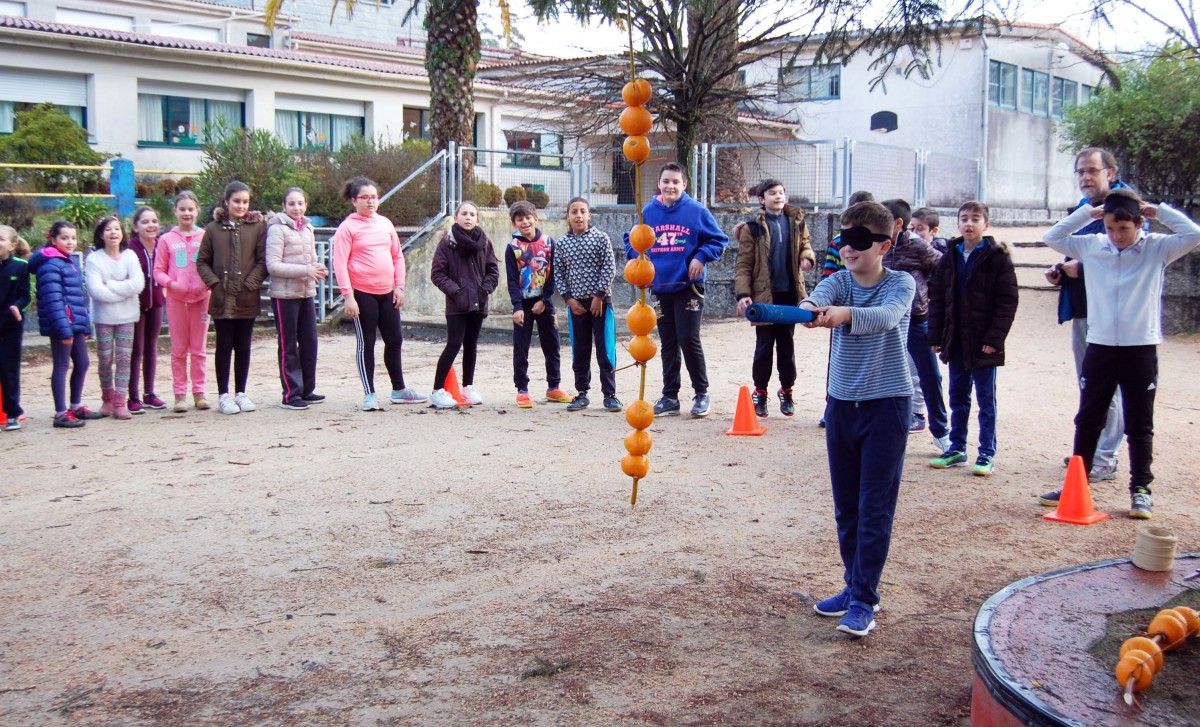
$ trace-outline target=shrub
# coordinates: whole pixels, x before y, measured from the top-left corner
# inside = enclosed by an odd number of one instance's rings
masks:
[[[500,207],[503,197],[500,189],[497,185],[484,181],[477,181],[473,186],[469,199],[482,207]]]
[[[511,207],[515,202],[527,200],[527,195],[526,190],[523,186],[517,185],[513,185],[506,189],[503,194],[503,200],[506,206]]]
[[[8,225],[18,230],[26,229],[32,226],[37,213],[37,207],[32,197],[5,196],[0,196],[0,224]],[[32,191],[32,186],[24,185],[19,188],[8,191]]]
[[[276,136],[265,130],[250,130],[242,128],[227,132],[218,124],[205,135],[210,140],[206,144],[202,170],[196,179],[195,189],[205,209],[198,224],[204,224],[210,219],[212,209],[220,204],[224,188],[230,181],[239,180],[251,186],[251,208],[261,210],[280,207],[284,190],[292,186],[303,186],[294,155]]]
[[[175,224],[176,220],[174,214],[173,197],[161,194],[155,194],[143,199],[143,203],[155,210],[159,219],[161,229],[165,232],[168,226]],[[131,229],[129,234],[134,234]]]
[[[297,160],[301,182],[296,185],[304,189],[308,203],[308,215],[325,217],[332,224],[337,224],[350,210],[348,203],[340,197],[341,184],[345,181],[327,149],[308,148],[297,152]],[[276,203],[281,205],[281,199]]]
[[[356,137],[333,154],[333,167],[337,174],[337,189],[345,179],[358,175],[365,176],[379,183],[379,192],[382,196],[431,157],[430,142],[423,140],[409,140],[399,144],[387,144],[382,141]],[[416,225],[422,223],[437,213],[440,202],[439,179],[439,168],[435,165],[430,167],[418,178],[414,180],[401,192],[394,195],[380,206],[379,212],[397,225]],[[338,219],[351,212],[349,204],[343,201]]]
[[[192,177],[188,176],[184,176],[176,180],[176,192],[180,191],[193,189],[195,183]]]
[[[13,133],[0,138],[0,161],[35,164],[65,164],[95,166],[103,164],[112,155],[94,151],[88,143],[85,130],[64,112],[47,102],[16,114]],[[102,178],[101,171],[90,171],[20,169],[16,170],[5,170],[0,181],[7,189],[21,183],[29,183],[42,192],[78,192],[98,188]]]
[[[66,198],[58,209],[58,214],[76,227],[78,233],[79,251],[86,252],[91,243],[92,229],[98,219],[111,213],[109,205],[102,199],[72,195]]]
[[[152,194],[152,186],[146,182],[135,182],[135,196],[140,199],[144,199],[150,197]]]
[[[534,204],[535,208],[544,209],[549,206],[549,196],[545,191],[535,188],[528,188],[526,191],[528,201]]]
[[[165,197],[173,197],[177,189],[177,184],[175,180],[169,177],[164,177],[157,182],[154,186],[156,194]]]

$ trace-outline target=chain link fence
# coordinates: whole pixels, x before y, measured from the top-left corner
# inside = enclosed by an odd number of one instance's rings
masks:
[[[460,200],[472,201],[484,208],[506,208],[519,199],[526,199],[540,209],[565,210],[569,200],[577,194],[579,171],[573,156],[541,152],[537,150],[504,150],[463,147],[461,151],[458,178],[462,186]]]
[[[923,202],[925,206],[954,208],[966,201],[979,197],[979,160],[960,157],[929,151],[925,156],[922,179]]]
[[[913,203],[919,201],[919,153],[917,149],[889,146],[866,142],[852,142],[850,154],[850,172],[849,183],[850,191],[864,190],[869,191],[879,200],[899,198]]]
[[[842,192],[839,185],[840,161],[837,142],[821,140],[817,141],[796,141],[716,144],[700,149],[699,155],[708,170],[710,183],[705,184],[709,206],[713,208],[727,208],[746,207],[746,203],[737,201],[734,187],[744,184],[750,204],[756,203],[754,190],[759,182],[768,178],[780,180],[787,190],[790,202],[803,207],[833,207],[840,204]],[[740,163],[740,179],[729,177],[738,173],[733,163]],[[732,152],[737,154],[736,161],[723,156]]]

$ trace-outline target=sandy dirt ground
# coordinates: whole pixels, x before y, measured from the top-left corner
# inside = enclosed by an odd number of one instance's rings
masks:
[[[461,414],[394,405],[380,413],[361,413],[352,336],[322,337],[319,382],[329,401],[304,413],[278,410],[273,339],[255,343],[251,387],[262,409],[242,415],[148,413],[129,422],[100,421],[78,431],[51,430],[47,364],[31,365],[24,374],[27,428],[0,436],[5,466],[0,491],[0,724],[815,724],[962,725],[969,716],[971,623],[982,601],[1006,584],[1029,574],[1129,553],[1135,536],[1124,479],[1095,486],[1095,499],[1114,519],[1089,528],[1044,523],[1035,495],[1060,484],[1076,401],[1068,329],[1054,324],[1054,294],[1024,291],[1000,384],[998,467],[990,480],[925,466],[935,447],[926,434],[911,437],[876,633],[852,641],[811,610],[812,601],[841,589],[821,416],[827,332],[798,330],[798,415],[786,421],[774,407],[763,438],[726,438],[739,385],[748,383],[753,334],[743,322],[719,322],[703,329],[715,406],[708,420],[670,419],[655,422],[652,470],[634,510],[619,466],[625,418],[594,409],[577,415],[547,403],[526,412],[512,406],[510,347],[493,343],[482,348],[477,382],[488,402]],[[1200,502],[1194,457],[1200,413],[1200,338],[1178,337],[1160,347],[1155,522],[1180,533],[1184,551],[1200,549]],[[427,390],[440,344],[408,340],[403,353],[411,383]],[[633,399],[635,373],[619,374],[620,396]],[[169,392],[165,355],[158,390]],[[652,393],[660,380],[657,360],[650,375]],[[94,375],[87,396],[98,404]]]

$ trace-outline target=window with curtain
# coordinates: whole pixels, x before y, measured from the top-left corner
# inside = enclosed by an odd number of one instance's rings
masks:
[[[554,133],[542,133],[511,130],[504,130],[507,150],[523,153],[512,153],[505,155],[503,165],[510,166],[533,167],[559,169],[563,168],[563,158],[559,156],[542,156],[541,153],[554,154],[561,154],[562,146],[562,135]]]
[[[803,67],[783,68],[779,69],[779,79],[778,102],[793,102],[840,99],[840,65],[818,65]]]
[[[150,94],[138,94],[139,144],[163,144],[175,146],[199,146],[206,142],[208,134],[223,134],[242,127],[244,104],[240,102]]]
[[[1078,83],[1065,79],[1055,77],[1052,81],[1051,114],[1056,119],[1063,119],[1067,110],[1076,106],[1078,102],[1077,97]]]
[[[356,136],[361,137],[364,133],[364,121],[363,117],[296,111],[276,110],[276,133],[286,146],[293,149],[308,148],[325,148],[335,152]]]
[[[1085,104],[1091,101],[1096,95],[1097,91],[1096,87],[1085,84],[1081,86],[1080,101],[1081,104]]]
[[[1015,110],[1017,106],[1017,66],[999,61],[992,60],[989,64],[989,103],[1000,108]]]
[[[404,139],[424,139],[429,138],[429,131],[428,127],[429,117],[429,111],[426,109],[404,107],[402,115],[402,121],[404,132]]]

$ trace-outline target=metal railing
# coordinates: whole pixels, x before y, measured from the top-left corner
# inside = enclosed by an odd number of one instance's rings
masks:
[[[748,190],[763,179],[772,178],[783,182],[792,203],[805,207],[833,207],[840,203],[844,192],[838,184],[840,174],[837,142],[826,140],[809,141],[774,141],[754,143],[726,143],[706,145],[697,156],[705,162],[700,166],[708,172],[699,179],[698,193],[711,209],[747,207],[747,202],[739,201],[736,186],[743,186],[750,203],[755,205],[754,194]],[[736,154],[743,177],[733,182],[721,179],[721,154]]]
[[[508,207],[504,193],[512,187],[522,187],[528,200],[541,208],[564,209],[571,198],[582,195],[584,174],[578,156],[532,150],[493,149],[481,147],[452,147],[455,161],[451,175],[451,208],[464,201],[472,201],[483,207]],[[465,188],[468,159],[471,165],[471,188]],[[483,188],[482,184],[492,185],[497,189]]]

